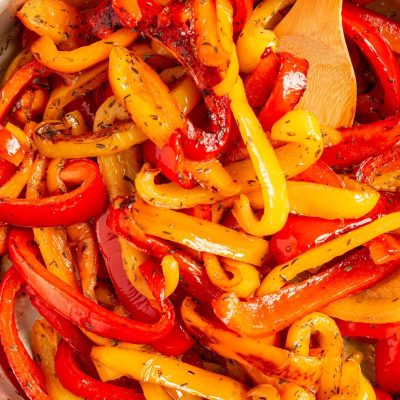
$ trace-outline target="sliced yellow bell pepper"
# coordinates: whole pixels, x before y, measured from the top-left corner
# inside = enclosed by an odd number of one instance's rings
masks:
[[[216,328],[209,322],[201,316],[195,310],[196,306],[193,300],[186,298],[182,304],[181,311],[183,320],[190,330],[202,340],[203,344],[209,347],[216,352],[226,358],[235,360],[244,365],[256,368],[268,376],[275,377],[304,385],[312,385],[319,379],[321,372],[322,360],[318,358],[300,355],[281,348],[266,344],[261,340],[237,335],[231,331]]]
[[[297,257],[295,262],[292,260],[287,263],[276,266],[264,279],[260,287],[257,292],[258,296],[278,290],[287,282],[293,279],[300,273],[310,269],[318,267],[347,252],[367,242],[384,233],[387,233],[400,227],[400,212],[396,212],[381,217],[367,225],[342,235],[332,240],[305,252]]]
[[[141,385],[143,392],[144,395],[146,400],[171,400],[172,398],[166,391],[162,386],[155,384],[144,382],[142,382]]]
[[[112,380],[117,377],[126,376],[144,382],[158,384],[167,387],[177,388],[185,392],[209,399],[234,400],[246,400],[247,387],[225,376],[206,371],[206,370],[184,363],[176,359],[164,357],[155,353],[151,354],[135,350],[105,347],[93,347],[91,355],[100,377],[104,381]]]
[[[155,71],[142,59],[136,56],[125,49],[120,47],[114,47],[110,54],[109,80],[115,95],[121,104],[125,105],[137,127],[159,147],[163,147],[167,142],[171,134],[177,130],[184,128],[184,120],[175,101],[169,92],[168,88],[162,81]]]
[[[49,397],[50,398],[56,400],[76,400],[83,399],[73,394],[63,387],[57,376],[55,369],[55,355],[57,350],[59,339],[58,335],[54,328],[45,320],[38,320],[33,324],[31,332],[31,340],[33,353],[36,361],[46,380],[46,387]]]
[[[244,262],[260,266],[268,250],[268,242],[260,238],[253,237],[215,223],[174,211],[152,207],[137,199],[136,198],[135,205],[130,210],[136,223],[145,233],[188,246],[188,247],[198,251],[203,251]]]
[[[43,120],[60,120],[62,117],[62,110],[66,105],[75,99],[93,90],[102,84],[107,78],[107,72],[108,64],[104,63],[98,65],[91,69],[80,74],[72,84],[62,84],[54,89],[51,93],[46,109],[44,113]]]
[[[86,46],[80,47],[74,50],[66,51],[62,51],[58,50],[53,40],[48,36],[43,36],[32,44],[31,49],[33,56],[43,65],[55,71],[66,73],[76,73],[88,68],[93,67],[94,65],[107,59],[114,46],[128,46],[134,42],[138,36],[138,33],[125,28],[123,28],[108,36],[107,38]]]
[[[64,124],[59,121],[45,121],[37,126],[33,139],[36,146],[41,153],[46,156],[52,158],[60,158],[95,157],[113,154],[121,151],[126,150],[135,145],[143,142],[148,138],[131,122],[121,123],[94,133],[90,132],[85,133],[79,136],[72,136]]]
[[[32,152],[30,152],[25,154],[25,156],[19,169],[5,184],[0,187],[0,199],[5,198],[17,198],[21,193],[28,181],[30,177],[34,162],[34,156]]]
[[[243,29],[237,41],[237,49],[240,67],[240,71],[244,73],[250,73],[256,68],[264,51],[268,47],[276,48],[277,43],[277,39],[272,30],[272,26],[276,20],[280,18],[278,11],[293,2],[289,0],[263,0],[255,9]]]
[[[201,100],[202,98],[194,82],[189,76],[184,76],[180,81],[175,84],[171,90],[171,94],[180,110],[185,116],[192,111]]]
[[[321,313],[313,313],[298,321],[289,328],[286,343],[286,347],[292,351],[297,355],[305,356],[309,355],[311,343],[311,336],[318,332],[318,345],[323,351],[323,362],[322,373],[319,382],[318,398],[322,400],[327,400],[332,398],[337,392],[339,386],[343,361],[343,339],[337,326],[333,320],[327,316]]]
[[[253,296],[260,283],[260,275],[257,269],[253,266],[245,263],[227,259],[224,260],[224,268],[222,267],[218,259],[218,257],[212,254],[203,253],[203,259],[205,268],[210,279],[213,284],[219,287],[226,292],[234,292],[238,297],[245,298]],[[233,275],[230,279],[223,268]]]
[[[57,44],[63,44],[64,49],[72,49],[77,47],[77,36],[82,31],[83,20],[80,13],[76,8],[61,0],[28,0],[17,13],[17,16],[26,27],[40,36],[47,36]]]
[[[248,103],[242,81],[239,77],[229,95],[231,102],[231,108],[240,130],[241,135],[249,152],[251,160],[262,190],[264,202],[264,213],[260,220],[252,212],[249,201],[246,196],[241,195],[239,200],[234,203],[233,213],[241,226],[245,231],[256,236],[263,236],[272,234],[278,231],[282,228],[286,221],[289,210],[285,178],[274,151],[253,111]]]
[[[227,64],[228,58],[228,54],[225,50],[220,41],[217,23],[217,18],[215,2],[211,0],[194,0],[191,5],[192,5],[194,24],[194,28],[197,34],[196,37],[196,44],[198,56],[202,64],[216,67]]]
[[[177,287],[179,282],[179,264],[175,259],[173,255],[169,254],[164,256],[162,260],[161,265],[165,282],[165,295],[164,293],[165,298],[169,297],[173,293]]]

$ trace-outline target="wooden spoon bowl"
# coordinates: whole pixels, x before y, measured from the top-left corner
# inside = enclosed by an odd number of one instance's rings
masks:
[[[297,0],[292,9],[275,28],[275,32],[278,38],[278,45],[279,51],[286,51],[308,60],[310,64],[308,76],[308,85],[303,97],[297,107],[314,113],[318,118],[321,124],[335,128],[351,126],[354,120],[357,90],[355,76],[351,61],[344,37],[341,18],[342,0]]]

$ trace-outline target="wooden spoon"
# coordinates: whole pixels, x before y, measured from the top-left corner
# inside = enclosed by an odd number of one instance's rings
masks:
[[[355,76],[343,33],[341,16],[342,0],[297,0],[294,6],[278,25],[275,29],[278,40],[278,51],[287,51],[297,56],[307,59],[311,65],[308,74],[308,86],[298,108],[313,112],[318,118],[321,124],[334,128],[352,126],[355,114],[357,89]]]

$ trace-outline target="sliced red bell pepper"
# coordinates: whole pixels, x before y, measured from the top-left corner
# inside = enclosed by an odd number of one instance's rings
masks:
[[[344,2],[342,14],[343,27],[345,35],[356,44],[372,66],[382,86],[384,93],[384,104],[382,110],[386,116],[395,115],[400,109],[400,68],[397,62],[395,55],[387,43],[369,22],[361,18],[358,8]]]
[[[11,267],[3,278],[0,288],[0,337],[1,343],[13,372],[20,385],[29,399],[36,400],[51,400],[46,391],[46,386],[44,378],[40,370],[29,355],[19,337],[14,315],[14,311],[15,299],[23,285],[23,281],[14,267]]]
[[[300,174],[294,177],[293,180],[300,181],[311,182],[335,187],[344,188],[344,183],[340,176],[333,171],[331,167],[324,162],[319,160],[311,166]]]
[[[123,268],[121,251],[117,236],[106,224],[107,214],[103,214],[96,222],[96,233],[105,262],[117,294],[121,302],[130,314],[136,319],[143,322],[153,323],[160,319],[160,313],[152,307],[148,299],[137,291],[130,282]],[[161,340],[153,342],[152,346],[165,355],[174,356],[180,355],[188,350],[194,343],[179,320],[166,337]]]
[[[206,220],[211,221],[211,206],[207,204],[200,204],[193,207],[182,211],[185,213],[192,216]]]
[[[64,168],[60,173],[60,178],[70,185],[80,185],[79,187],[65,194],[51,196],[46,198],[36,199],[0,199],[0,221],[7,223],[20,226],[40,227],[47,226],[71,225],[80,222],[85,222],[103,212],[107,204],[107,194],[104,182],[102,176],[96,163],[89,160],[74,160],[66,163]]]
[[[374,389],[376,397],[376,400],[392,400],[392,396],[389,394],[379,389],[375,388]]]
[[[80,369],[73,353],[72,349],[65,341],[61,341],[58,347],[55,358],[55,367],[57,375],[62,385],[71,392],[78,396],[93,400],[145,400],[144,395],[131,389],[104,382],[97,380],[86,374]]]
[[[270,95],[275,84],[279,69],[279,56],[268,47],[263,54],[257,67],[244,81],[246,96],[251,107],[258,109],[265,105]]]
[[[249,19],[253,11],[254,5],[254,0],[231,0],[232,5],[234,10],[233,21],[233,26],[234,34],[236,35],[241,32],[244,26]]]
[[[325,148],[321,160],[325,162],[330,166],[337,167],[350,167],[358,164],[367,158],[379,155],[394,146],[400,139],[400,115],[389,117],[384,120],[352,127],[340,130],[343,138],[341,142],[334,146]]]
[[[0,92],[0,123],[4,123],[7,113],[13,105],[23,90],[37,78],[48,76],[53,72],[42,66],[38,61],[34,60],[23,66],[15,72],[2,88]]]
[[[378,386],[385,391],[391,393],[400,393],[400,339],[398,334],[386,340],[379,340],[376,345],[375,360],[376,377]]]
[[[230,126],[232,117],[230,107],[230,102],[228,96],[216,96],[213,91],[213,86],[220,82],[221,78],[217,68],[207,66],[201,63],[197,55],[196,44],[196,33],[191,24],[187,24],[187,9],[185,3],[176,3],[166,7],[158,17],[158,23],[151,26],[146,30],[146,34],[156,40],[174,54],[191,76],[203,97],[210,115],[209,128],[205,130],[194,126],[191,121],[187,119],[187,128],[183,135],[182,142],[184,153],[189,159],[201,161],[218,158],[230,142]]]
[[[314,311],[319,310],[332,302],[369,287],[378,282],[399,268],[400,262],[391,262],[377,266],[372,260],[367,249],[361,249],[335,265],[323,271],[300,283],[290,284],[276,292],[242,302],[233,294],[224,295],[219,299],[213,302],[214,311],[219,318],[233,330],[242,331],[241,327],[245,327],[245,334],[250,334],[256,336],[266,335],[285,328],[304,316]]]
[[[396,144],[391,148],[387,150],[383,153],[377,156],[368,158],[362,162],[356,172],[356,177],[358,181],[365,183],[372,183],[375,177],[379,175],[387,172],[394,171],[400,169],[400,144]]]
[[[400,53],[400,24],[396,21],[381,14],[379,14],[368,9],[354,6],[346,3],[346,7],[356,14],[362,19],[366,21],[376,29],[382,37],[386,40],[393,51]],[[367,4],[367,1],[363,1]],[[358,3],[363,3],[359,1],[358,1]]]
[[[348,337],[352,337],[374,339],[389,339],[394,335],[400,333],[400,325],[397,323],[390,323],[376,324],[368,323],[352,322],[339,320],[335,320],[335,321],[341,332],[343,336]]]
[[[387,234],[382,234],[376,238],[366,244],[369,249],[372,258],[376,264],[380,264],[385,263],[389,261],[394,261],[400,259],[400,240],[395,235]]]
[[[211,282],[203,267],[191,257],[182,251],[176,249],[169,243],[161,239],[153,237],[149,235],[145,235],[135,223],[132,213],[130,209],[133,205],[132,199],[127,199],[118,209],[111,206],[109,210],[109,215],[107,221],[108,226],[116,233],[128,240],[144,253],[152,256],[160,260],[167,254],[172,253],[179,264],[180,272],[180,284],[187,293],[201,302],[209,302],[220,295],[222,291],[214,285]]]
[[[289,111],[293,110],[300,100],[306,88],[307,82],[307,74],[309,65],[307,61],[301,58],[296,57],[286,52],[277,53],[279,60],[279,71],[273,88],[271,94],[266,103],[259,113],[258,117],[264,130],[270,131],[274,123]]]
[[[102,0],[98,5],[98,6],[90,10],[86,14],[86,21],[89,27],[90,32],[95,36],[100,39],[104,39],[114,32],[118,28],[122,26],[121,22],[119,18],[116,14],[110,0]]]
[[[315,217],[309,217],[294,215],[289,215],[288,219],[283,229],[273,236],[270,241],[270,252],[278,263],[285,263],[318,244],[321,244],[345,233],[367,224],[383,215],[400,208],[400,199],[398,195],[386,192],[382,192],[378,203],[370,213],[359,219],[333,220],[328,220]]]
[[[66,113],[76,110],[80,112],[84,119],[88,127],[92,127],[94,122],[95,113],[98,108],[96,102],[90,92],[88,95],[81,97],[77,98],[68,104],[63,108],[63,112]],[[113,95],[112,91],[111,94],[102,96],[101,99],[105,99]]]
[[[119,316],[93,302],[74,289],[67,285],[48,271],[35,256],[32,233],[25,229],[15,228],[10,231],[9,244],[10,257],[23,278],[31,288],[49,304],[55,311],[75,324],[100,336],[133,343],[150,343],[167,335],[171,330],[175,322],[175,316],[173,308],[166,309],[157,323],[153,324],[148,324]]]
[[[166,145],[160,150],[152,141],[148,140],[143,144],[143,148],[145,159],[160,170],[163,175],[172,181],[184,188],[189,189],[193,188],[196,184],[195,180],[191,177],[191,174],[186,172],[182,164],[184,157],[182,145],[181,135],[173,134]]]
[[[1,158],[0,159],[0,186],[1,186],[7,182],[15,173],[17,169],[15,165],[8,161]]]
[[[139,26],[141,30],[142,29],[150,24],[161,12],[163,8],[161,4],[154,0],[111,0],[113,9],[118,17],[126,27],[131,28],[135,28]]]

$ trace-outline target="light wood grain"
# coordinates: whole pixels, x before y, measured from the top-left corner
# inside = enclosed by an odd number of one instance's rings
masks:
[[[356,100],[356,80],[346,44],[342,27],[341,16],[342,0],[298,0],[293,7],[275,29],[278,40],[279,51],[287,51],[308,60],[310,64],[307,89],[298,107],[313,112],[317,116],[321,124],[333,127],[351,126],[354,119]]]

